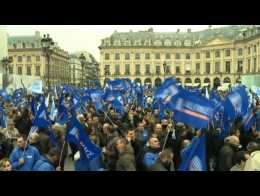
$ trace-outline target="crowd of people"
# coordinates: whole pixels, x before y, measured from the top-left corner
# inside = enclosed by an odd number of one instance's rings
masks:
[[[78,121],[85,127],[85,131],[93,143],[99,147],[102,151],[101,155],[95,159],[88,162],[84,161],[85,157],[80,153],[80,149],[73,143],[66,142],[66,136],[68,129],[66,124],[62,125],[54,121],[52,123],[52,128],[57,138],[58,143],[54,146],[51,141],[51,137],[49,133],[46,129],[40,128],[31,134],[33,115],[30,107],[25,106],[21,107],[15,107],[11,101],[4,101],[1,96],[0,101],[3,107],[3,112],[8,115],[7,127],[0,130],[0,171],[64,171],[64,166],[69,157],[73,162],[75,171],[177,171],[182,161],[184,161],[186,152],[192,144],[194,138],[200,137],[202,133],[206,135],[206,162],[208,171],[260,171],[260,130],[257,130],[257,125],[252,126],[249,132],[243,131],[243,127],[241,121],[237,121],[232,128],[229,135],[223,139],[218,137],[221,130],[210,127],[208,130],[195,129],[187,125],[180,122],[175,122],[172,117],[174,113],[170,111],[165,118],[160,119],[160,109],[143,108],[135,104],[125,106],[125,115],[120,117],[116,110],[111,108],[105,113],[97,111],[93,103],[88,105],[86,112],[77,114]],[[65,101],[68,107],[73,104],[72,99],[70,95],[65,95]],[[257,98],[254,115],[260,112],[260,104]],[[30,104],[33,95],[28,95],[27,98]],[[51,98],[47,109],[50,113],[51,107]],[[222,97],[227,95],[223,92]],[[56,103],[60,102],[57,98]]]

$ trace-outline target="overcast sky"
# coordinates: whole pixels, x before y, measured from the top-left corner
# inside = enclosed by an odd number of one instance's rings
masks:
[[[69,52],[81,50],[87,51],[94,55],[94,56],[99,62],[99,51],[98,47],[101,43],[101,39],[108,37],[116,30],[119,32],[127,32],[130,30],[135,31],[146,30],[151,27],[153,28],[155,32],[174,32],[178,29],[185,31],[190,28],[194,31],[202,30],[209,27],[206,25],[8,25],[7,28],[8,33],[10,36],[15,35],[33,35],[37,30],[41,32],[41,34],[45,34],[49,33],[52,38],[57,42],[61,48]],[[212,25],[212,28],[214,28],[227,25]]]

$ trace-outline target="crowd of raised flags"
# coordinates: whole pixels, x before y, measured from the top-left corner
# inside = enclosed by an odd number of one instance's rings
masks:
[[[159,120],[168,119],[176,123],[180,122],[197,130],[201,131],[201,135],[193,137],[190,146],[186,149],[179,168],[174,168],[182,171],[193,170],[200,170],[204,171],[209,170],[206,165],[206,133],[211,129],[220,130],[218,137],[223,139],[229,135],[232,128],[239,118],[245,132],[249,132],[253,126],[258,126],[258,117],[254,114],[256,106],[257,89],[254,89],[256,93],[252,95],[245,86],[240,85],[230,88],[224,97],[220,95],[217,90],[210,90],[207,88],[185,88],[179,84],[175,78],[171,77],[166,79],[157,89],[151,89],[146,85],[142,85],[128,79],[119,79],[108,81],[103,89],[98,82],[95,88],[78,88],[70,85],[54,86],[47,90],[42,90],[42,84],[37,84],[32,91],[31,99],[27,98],[27,89],[17,89],[11,96],[4,90],[0,90],[0,96],[3,98],[0,106],[0,125],[2,129],[7,127],[8,121],[8,116],[5,110],[4,102],[11,102],[15,107],[20,108],[25,107],[29,108],[33,116],[31,129],[29,135],[41,128],[46,130],[53,146],[57,146],[57,137],[51,126],[56,123],[67,126],[65,142],[72,143],[76,145],[81,157],[87,165],[91,161],[96,159],[102,155],[102,149],[91,141],[86,131],[87,127],[83,126],[77,117],[78,115],[86,113],[89,105],[94,105],[97,113],[104,116],[112,124],[116,123],[109,117],[109,109],[112,108],[118,113],[119,119],[123,120],[128,115],[129,109],[133,106],[140,106],[142,109],[151,108],[152,110],[159,109],[160,113]],[[70,97],[71,104],[66,103],[66,97]]]

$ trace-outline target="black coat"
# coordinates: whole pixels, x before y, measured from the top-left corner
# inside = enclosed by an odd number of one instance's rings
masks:
[[[221,171],[230,171],[231,167],[235,165],[235,160],[234,162],[235,154],[236,152],[234,147],[229,144],[224,144],[224,145],[220,150],[218,158],[218,170]]]
[[[21,134],[28,135],[30,131],[32,124],[31,120],[28,118],[24,118],[20,117],[16,119],[15,120],[15,126],[19,132]]]
[[[134,154],[132,147],[128,147],[130,148],[125,148],[127,149],[123,152],[119,154],[119,156],[118,160],[116,164],[116,170],[119,171],[136,171],[136,164]]]

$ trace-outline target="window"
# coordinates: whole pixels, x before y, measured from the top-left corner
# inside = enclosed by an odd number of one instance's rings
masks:
[[[165,72],[166,74],[170,74],[171,73],[170,69],[170,65],[167,65],[165,68]]]
[[[220,73],[220,62],[215,62],[215,73]]]
[[[31,66],[29,66],[31,65],[27,66],[27,75],[31,75]]]
[[[176,65],[176,74],[180,74],[180,66],[178,65]]]
[[[140,64],[136,64],[135,67],[135,71],[136,75],[140,75],[141,74],[140,71]]]
[[[22,48],[26,48],[26,44],[24,43],[22,43]]]
[[[115,65],[115,75],[120,75],[120,65]]]
[[[208,50],[206,53],[206,58],[210,58],[210,52]]]
[[[31,56],[27,56],[27,62],[31,62]]]
[[[40,66],[38,64],[36,67],[36,71],[35,75],[38,76],[40,76]]]
[[[200,74],[200,63],[196,63],[196,74]]]
[[[110,65],[105,65],[105,71],[104,69],[105,75],[110,75]]]
[[[168,59],[171,59],[171,57],[170,53],[166,53],[166,57],[164,58]]]
[[[151,73],[150,70],[150,65],[148,64],[146,64],[145,68],[145,72],[146,74],[150,74]]]
[[[145,53],[145,59],[148,60],[150,59],[150,53]]]
[[[256,58],[252,59],[254,60],[253,65],[254,63],[254,72],[257,72],[257,69]]]
[[[206,74],[210,74],[210,63],[206,63]]]
[[[243,54],[243,50],[244,49],[240,48],[238,50],[238,56],[242,56]]]
[[[237,70],[240,74],[241,73],[243,72],[243,60],[242,62],[241,60],[237,62],[238,67]]]
[[[215,52],[215,56],[216,58],[220,58],[220,51],[218,50],[216,51]]]
[[[32,48],[35,48],[35,44],[33,42],[31,45]]]
[[[176,53],[175,57],[176,59],[180,59],[180,54],[178,53]]]
[[[130,75],[130,64],[125,64],[125,75]]]
[[[254,53],[256,53],[256,49],[257,49],[255,44],[254,47]]]
[[[228,57],[230,56],[230,49],[226,50],[225,51],[225,56]]]
[[[38,54],[36,57],[36,61],[40,61],[40,56]]]
[[[251,61],[252,60],[248,59],[248,71],[250,74],[251,70]]]
[[[18,56],[18,62],[22,62],[22,56]]]
[[[13,48],[15,48],[16,50],[17,46],[16,44],[15,44],[13,44]]]
[[[160,53],[156,53],[155,55],[155,59],[160,59]]]
[[[248,54],[250,54],[250,47],[248,47]]]
[[[22,75],[22,67],[20,66],[18,66],[18,70],[17,71],[18,75]]]
[[[185,74],[191,74],[191,65],[186,65],[185,68]]]
[[[186,55],[186,59],[190,59],[190,54],[188,52]]]
[[[225,67],[226,73],[230,73],[230,61],[226,61],[226,63]]]
[[[135,59],[138,60],[140,59],[140,53],[136,53],[135,55]]]
[[[127,53],[125,55],[125,60],[129,60],[130,59],[130,55],[131,54]]]
[[[158,66],[160,65],[156,66],[156,74],[158,74],[159,76],[160,72],[160,66]]]
[[[115,56],[115,60],[120,60],[120,53],[116,53]]]
[[[200,53],[196,53],[196,59],[200,59]]]
[[[11,66],[13,65],[9,66],[9,74],[13,74],[13,66]]]
[[[105,60],[109,60],[110,58],[110,54],[109,53],[105,53]]]

